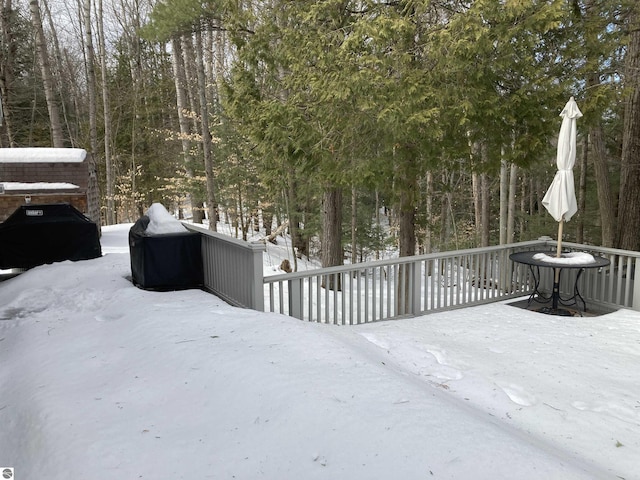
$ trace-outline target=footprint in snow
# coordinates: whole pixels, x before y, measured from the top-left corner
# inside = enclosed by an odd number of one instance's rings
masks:
[[[510,400],[519,405],[524,406],[531,406],[535,404],[537,400],[535,396],[526,391],[523,387],[513,384],[509,384],[509,385],[500,387],[510,399]]]
[[[360,335],[373,344],[383,349],[387,350],[390,348],[390,344],[383,339],[380,338],[373,334],[365,333],[360,333],[362,334]]]
[[[571,405],[576,409],[582,411],[588,411],[606,414],[624,421],[633,423],[637,423],[640,418],[640,412],[638,412],[631,405],[627,406],[615,402],[599,401],[591,404],[580,401],[574,401]]]

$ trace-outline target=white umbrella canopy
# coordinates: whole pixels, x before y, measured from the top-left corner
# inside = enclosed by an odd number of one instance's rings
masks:
[[[558,139],[557,154],[557,171],[553,180],[542,201],[543,205],[559,224],[558,233],[558,257],[561,249],[563,223],[570,220],[577,211],[573,171],[576,155],[576,121],[582,114],[572,96],[559,115],[563,118]]]

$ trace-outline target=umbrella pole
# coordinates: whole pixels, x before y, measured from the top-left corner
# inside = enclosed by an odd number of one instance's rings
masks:
[[[558,233],[557,248],[556,257],[561,257],[562,242],[563,230],[564,218],[562,218],[558,226]]]
[[[560,268],[554,268],[554,280],[552,296],[552,308],[555,312],[558,308],[559,290],[559,286]],[[564,218],[562,218],[558,226],[558,233],[557,248],[556,257],[559,258],[561,257],[562,242],[563,230]]]

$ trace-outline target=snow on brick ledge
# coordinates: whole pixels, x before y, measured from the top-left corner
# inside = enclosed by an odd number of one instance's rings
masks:
[[[80,163],[84,161],[87,154],[86,150],[77,148],[55,148],[35,147],[33,148],[0,148],[0,163]]]
[[[4,191],[7,193],[15,191],[47,191],[64,190],[79,189],[79,186],[71,183],[66,183],[60,182],[56,183],[44,182],[33,182],[29,183],[23,182],[2,182],[0,185],[4,187]]]

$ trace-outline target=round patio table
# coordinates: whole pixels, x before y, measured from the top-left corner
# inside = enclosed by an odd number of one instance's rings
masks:
[[[551,302],[551,308],[544,312],[559,315],[570,315],[571,313],[558,307],[559,305],[566,306],[578,305],[578,301],[582,302],[583,312],[587,311],[586,303],[579,290],[579,279],[585,269],[600,268],[610,265],[610,261],[604,257],[594,256],[594,262],[575,263],[567,258],[566,264],[560,261],[546,261],[543,259],[534,258],[535,255],[542,253],[555,258],[555,252],[545,251],[524,251],[511,254],[509,258],[516,263],[528,265],[534,281],[534,289],[528,300],[529,305],[534,300],[540,303],[547,303]],[[563,270],[577,270],[577,274],[575,280],[573,288],[573,293],[567,297],[563,297],[560,293],[559,286],[561,274]],[[546,295],[540,291],[540,268],[551,268],[554,272],[554,281],[551,295]],[[561,258],[566,255],[562,253]]]

